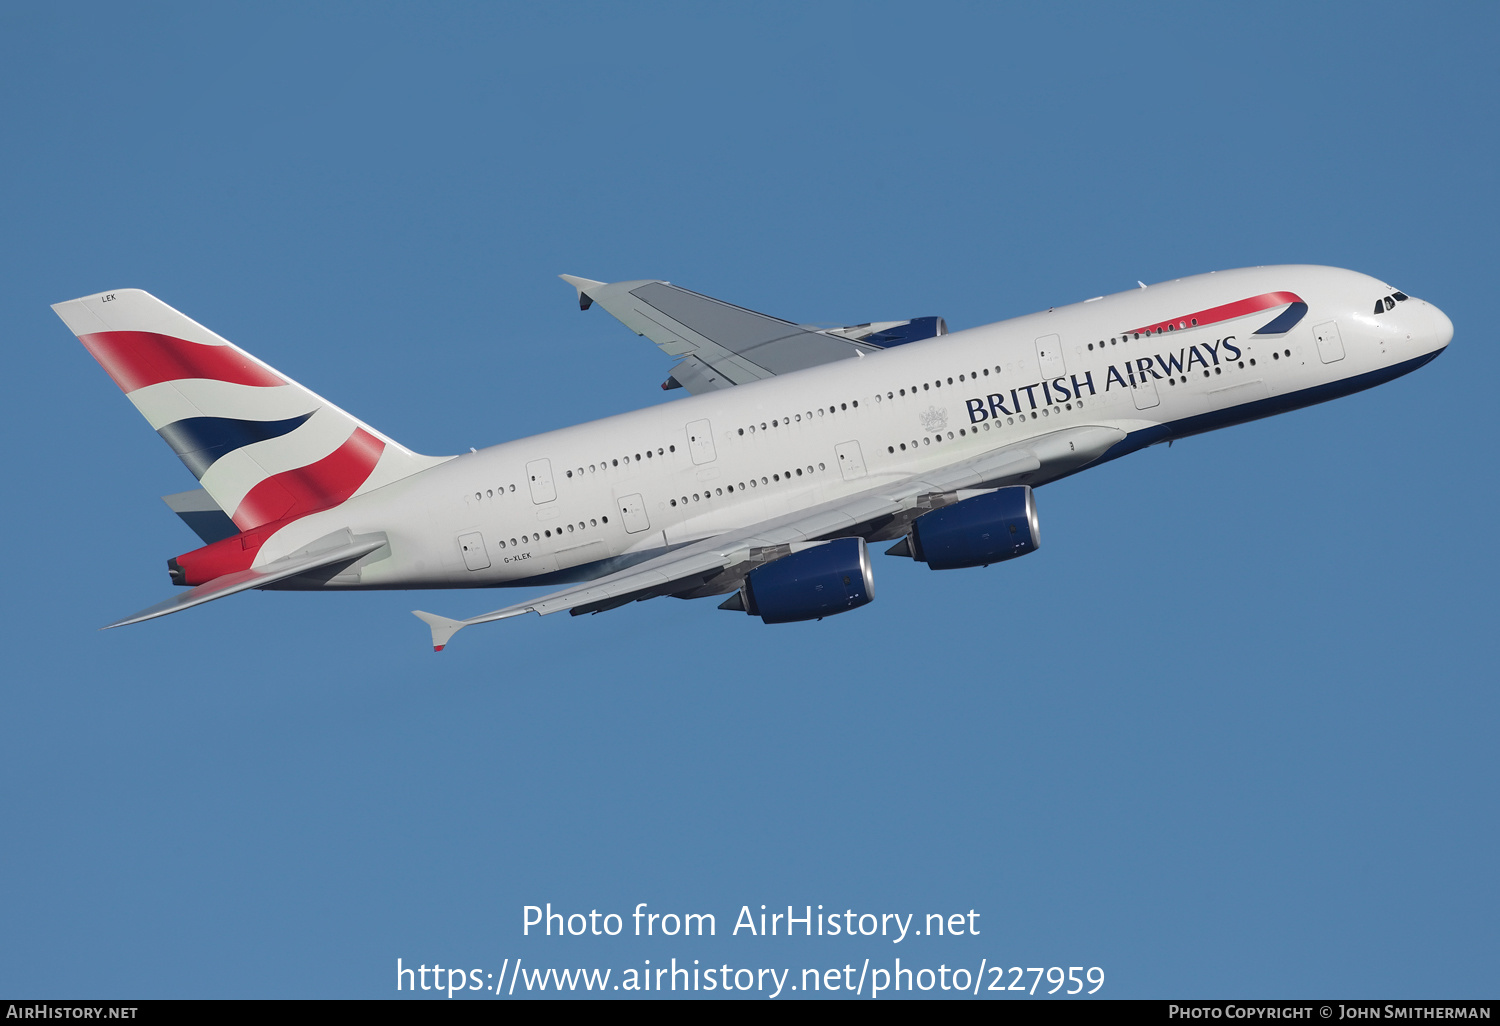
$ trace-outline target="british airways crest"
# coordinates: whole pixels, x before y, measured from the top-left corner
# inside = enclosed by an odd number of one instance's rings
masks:
[[[930,432],[938,432],[943,430],[947,427],[948,419],[948,413],[946,409],[942,409],[931,405],[927,410],[920,412],[919,417],[924,430]]]

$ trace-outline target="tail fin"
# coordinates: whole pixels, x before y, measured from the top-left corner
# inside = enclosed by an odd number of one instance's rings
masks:
[[[54,310],[68,326],[240,530],[315,512],[452,458],[428,457],[412,452],[144,291],[131,289],[98,294],[53,305]]]

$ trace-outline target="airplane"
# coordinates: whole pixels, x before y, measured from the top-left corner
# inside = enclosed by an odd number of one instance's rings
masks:
[[[246,590],[428,589],[563,586],[550,593],[464,620],[413,610],[430,627],[435,652],[464,627],[529,613],[595,613],[658,596],[725,598],[718,608],[744,612],[770,624],[822,619],[863,606],[875,598],[870,543],[936,570],[987,566],[1034,552],[1040,543],[1034,488],[1157,444],[1323,402],[1393,380],[1433,360],[1452,340],[1453,324],[1440,309],[1361,273],[1324,266],[1284,265],[1213,271],[954,332],[937,316],[827,328],[774,318],[654,279],[607,283],[563,274],[584,311],[596,304],[678,361],[660,387],[688,393],[675,401],[454,456],[418,455],[142,290],[117,290],[59,303],[52,307],[198,480],[199,488],[163,498],[205,544],[166,561],[172,582],[189,590],[107,626],[139,623]]]

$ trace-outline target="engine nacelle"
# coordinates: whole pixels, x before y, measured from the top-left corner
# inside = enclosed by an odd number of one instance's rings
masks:
[[[1038,519],[1032,489],[1028,486],[1012,486],[970,498],[925,514],[914,521],[908,538],[892,550],[892,554],[906,554],[936,570],[983,566],[1021,556],[1034,551],[1039,545]]]
[[[769,624],[819,619],[847,611],[869,603],[874,597],[873,573],[866,545],[862,538],[842,538],[799,551],[755,568],[747,575],[742,589],[720,608],[742,609]]]
[[[866,343],[877,348],[886,349],[947,334],[948,330],[945,319],[937,316],[925,316],[902,321],[890,321],[874,322],[824,330],[825,334],[835,335]]]
[[[904,323],[871,333],[861,340],[867,343],[885,349],[947,334],[946,321],[942,317],[930,316],[914,318]]]

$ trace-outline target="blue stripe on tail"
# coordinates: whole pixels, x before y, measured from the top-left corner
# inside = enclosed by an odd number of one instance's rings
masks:
[[[307,421],[313,413],[277,421],[257,421],[209,417],[186,418],[163,427],[157,432],[171,447],[196,478],[200,479],[218,458],[243,446],[288,434]]]

